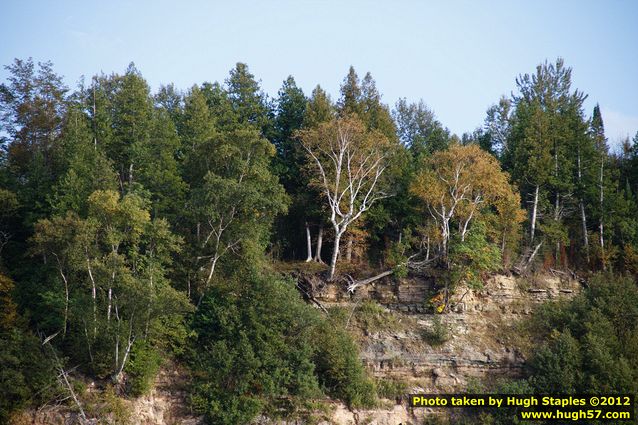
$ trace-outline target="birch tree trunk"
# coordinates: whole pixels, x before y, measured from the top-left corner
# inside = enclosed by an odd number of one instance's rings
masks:
[[[340,241],[342,233],[336,229],[335,235],[334,244],[329,271],[329,280],[332,280],[334,278],[339,251]]]
[[[583,236],[583,242],[585,249],[586,257],[588,263],[589,261],[589,246],[587,230],[586,214],[585,212],[584,203],[582,199],[580,201],[581,221]]]
[[[306,235],[307,247],[307,257],[305,261],[308,262],[312,261],[313,258],[312,253],[312,246],[310,229],[308,224],[306,221],[305,226]]]
[[[531,223],[530,238],[530,242],[533,242],[534,240],[536,226],[537,212],[538,203],[539,191],[539,185],[536,185],[533,205],[532,212]]]
[[[323,264],[323,259],[322,261],[321,255],[323,239],[323,226],[322,224],[319,228],[319,232],[318,233],[316,250],[315,254],[315,258],[314,258],[316,262]]]
[[[586,214],[584,206],[583,197],[581,193],[579,204],[581,215],[581,222],[583,234],[583,243],[585,250],[587,262],[589,263],[589,246],[587,230]],[[580,147],[579,149],[577,158],[578,176],[578,182],[582,189],[582,173],[581,160]]]
[[[353,240],[353,236],[351,235],[349,235],[347,243],[346,252],[346,261],[349,263],[351,263],[352,258]]]
[[[555,204],[554,219],[558,224],[560,217],[560,195],[557,191],[555,199]],[[555,256],[557,267],[561,260],[560,257],[560,241],[556,241],[555,251]]]

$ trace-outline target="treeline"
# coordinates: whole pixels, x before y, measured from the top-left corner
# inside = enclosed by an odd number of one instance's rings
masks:
[[[223,83],[203,83],[183,92],[168,84],[154,93],[133,64],[123,74],[97,75],[70,91],[48,63],[35,64],[30,58],[8,65],[9,77],[0,87],[1,156],[0,161],[0,226],[3,363],[3,387],[2,418],[18,407],[55,396],[55,377],[74,367],[90,376],[111,380],[118,389],[136,395],[146,391],[165,353],[182,358],[194,371],[193,405],[214,423],[238,423],[276,405],[271,414],[300,409],[299,401],[324,393],[354,405],[367,405],[374,401],[374,386],[363,370],[351,340],[300,300],[293,285],[276,274],[277,261],[327,262],[326,279],[338,279],[341,270],[386,270],[398,275],[434,267],[446,270],[441,290],[445,300],[457,284],[481,285],[484,274],[505,268],[565,268],[638,271],[637,205],[634,193],[638,190],[638,135],[618,153],[609,153],[599,107],[589,117],[583,109],[584,94],[571,88],[571,70],[560,61],[540,65],[535,73],[517,78],[518,93],[489,108],[484,127],[461,137],[451,134],[424,104],[400,100],[392,110],[383,101],[370,73],[361,80],[352,67],[344,79],[336,102],[319,85],[307,96],[289,76],[274,99],[265,94],[245,64],[238,63]]]

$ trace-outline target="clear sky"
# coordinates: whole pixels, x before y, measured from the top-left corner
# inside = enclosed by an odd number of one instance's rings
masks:
[[[154,89],[169,81],[184,89],[205,81],[223,81],[237,60],[247,63],[268,94],[275,95],[285,77],[292,74],[307,94],[318,82],[336,98],[340,82],[352,64],[361,76],[370,70],[386,103],[393,105],[399,97],[426,101],[443,124],[459,135],[482,124],[487,107],[514,89],[517,74],[533,72],[538,63],[561,56],[573,70],[573,85],[589,95],[586,105],[588,115],[596,102],[600,103],[610,144],[617,144],[621,137],[633,136],[638,129],[638,1],[558,1],[372,1],[128,1],[56,1],[0,0],[0,63],[6,65],[16,57],[53,61],[57,72],[64,75],[69,86],[74,86],[81,75],[90,76],[99,72],[122,72],[132,60]],[[5,80],[7,72],[0,70],[0,79]]]

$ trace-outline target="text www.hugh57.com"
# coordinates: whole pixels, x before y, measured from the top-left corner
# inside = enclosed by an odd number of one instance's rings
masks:
[[[631,415],[630,412],[620,411],[587,410],[572,410],[570,411],[556,410],[554,411],[523,411],[519,413],[520,419],[527,420],[556,420],[565,419],[574,421],[588,419],[592,420],[630,419]]]

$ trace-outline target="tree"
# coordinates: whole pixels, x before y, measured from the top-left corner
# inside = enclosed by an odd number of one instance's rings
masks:
[[[54,289],[56,276],[63,282],[64,294],[63,318],[60,331],[71,341],[72,357],[86,359],[97,375],[110,374],[115,382],[120,382],[134,343],[163,332],[162,319],[189,311],[186,297],[172,288],[166,277],[172,254],[178,251],[181,240],[171,233],[165,220],[151,220],[145,201],[132,193],[122,198],[115,191],[96,191],[89,198],[87,218],[82,218],[71,212],[64,215],[38,221],[32,241],[32,254],[40,256],[51,271],[49,278]]]
[[[63,215],[68,211],[74,211],[84,215],[87,211],[89,195],[97,190],[117,189],[117,176],[110,161],[106,157],[101,149],[95,145],[93,136],[89,127],[89,122],[86,116],[76,104],[69,108],[65,118],[65,122],[61,137],[61,155],[64,161],[64,172],[54,187],[50,201],[55,214]]]
[[[255,79],[254,75],[250,73],[247,65],[243,63],[237,63],[234,69],[230,70],[230,75],[226,82],[228,97],[233,109],[237,115],[239,124],[249,124],[254,126],[261,131],[263,135],[267,134],[271,125],[266,96],[261,90],[258,83]]]
[[[162,85],[159,90],[154,96],[155,104],[157,108],[165,110],[168,114],[173,122],[175,128],[179,131],[181,125],[183,112],[183,93],[177,90],[172,83],[167,85]]]
[[[312,261],[312,246],[310,232],[311,215],[308,210],[307,181],[302,177],[301,170],[303,163],[304,152],[293,133],[303,127],[308,101],[303,92],[297,85],[293,77],[289,76],[284,82],[280,90],[276,105],[276,115],[274,121],[273,136],[272,140],[277,150],[277,154],[273,162],[273,167],[287,193],[291,198],[291,204],[287,215],[279,217],[276,224],[278,235],[277,239],[286,254],[293,256],[299,243],[301,229],[305,227],[306,231],[307,260]]]
[[[486,132],[490,141],[490,151],[498,155],[500,155],[509,150],[508,141],[510,137],[512,105],[511,100],[503,96],[498,103],[488,108],[484,126]]]
[[[398,101],[393,112],[399,139],[403,145],[409,148],[415,158],[430,155],[435,152],[444,149],[448,146],[450,137],[449,133],[435,117],[434,112],[427,107],[425,103],[421,100],[417,103],[413,103],[409,104],[405,98]]]
[[[533,244],[540,227],[549,246],[555,246],[554,256],[557,263],[565,260],[561,254],[561,247],[568,242],[570,233],[569,220],[574,209],[573,195],[578,186],[578,163],[581,159],[581,177],[584,158],[580,157],[585,151],[586,126],[582,108],[586,95],[579,91],[571,89],[571,69],[565,66],[563,60],[559,58],[555,63],[544,63],[538,66],[534,75],[526,74],[517,78],[518,94],[513,96],[514,109],[510,121],[510,134],[507,151],[501,153],[504,166],[511,174],[530,204],[530,227],[528,241]],[[543,221],[538,226],[539,216]],[[577,227],[582,229],[582,223]]]
[[[121,189],[124,189],[125,184],[131,185],[135,179],[135,165],[133,155],[134,145],[148,145],[152,126],[153,112],[153,101],[150,95],[150,88],[133,63],[131,63],[123,76],[114,76],[115,89],[112,102],[112,137],[108,142],[106,149],[107,155],[114,163],[115,168],[119,176]]]
[[[208,107],[206,98],[198,86],[193,86],[186,96],[184,109],[183,124],[180,133],[185,158],[182,172],[186,183],[193,187],[200,185],[204,177],[212,168],[210,152],[215,148],[216,128],[216,121]]]
[[[202,90],[194,87],[186,98],[182,134],[185,153],[185,169],[191,192],[189,203],[191,207],[187,235],[190,245],[192,277],[196,281],[199,300],[209,288],[220,259],[232,254],[246,262],[254,261],[256,253],[263,252],[274,217],[286,210],[288,202],[285,192],[271,171],[270,165],[275,152],[275,146],[261,135],[261,131],[252,118],[236,119],[243,113],[250,115],[247,110],[234,108],[242,103],[239,94],[246,95],[255,102],[256,85],[246,83],[253,80],[244,74],[245,68],[241,67],[242,73],[232,73],[229,85],[234,85],[236,93],[231,96],[218,86],[207,86]]]
[[[221,258],[230,253],[240,254],[243,250],[244,261],[250,261],[254,247],[262,246],[275,215],[286,210],[286,197],[273,176],[239,176],[235,179],[222,176],[209,172],[206,176],[202,187],[194,191],[191,202],[194,217],[198,224],[197,233],[197,252],[196,263],[200,265],[198,269],[202,272],[199,287],[200,299],[209,287],[218,262]]]
[[[58,389],[55,383],[55,375],[52,362],[45,356],[41,349],[41,341],[26,327],[26,320],[18,313],[17,308],[12,296],[14,286],[14,282],[4,274],[0,274],[0,362],[2,366],[0,370],[0,422],[11,423],[11,414],[27,406],[36,406],[49,400],[57,395]]]
[[[520,221],[520,214],[516,213],[517,207],[512,208],[511,203],[518,200],[509,182],[509,176],[501,170],[498,161],[476,145],[461,146],[455,144],[446,150],[435,153],[427,163],[425,168],[418,174],[411,190],[423,200],[427,209],[439,230],[438,238],[441,242],[440,253],[444,260],[448,262],[449,244],[454,232],[457,234],[460,241],[464,241],[472,222],[488,211],[492,210],[501,216],[500,220],[511,220],[515,223]]]
[[[341,97],[338,102],[337,105],[340,112],[343,116],[352,115],[358,115],[362,113],[360,80],[353,66],[350,66],[349,70],[340,87]]]
[[[605,218],[606,212],[605,197],[609,195],[605,189],[610,184],[606,164],[608,161],[608,151],[607,140],[605,136],[603,120],[598,103],[594,108],[591,123],[591,134],[597,159],[595,166],[596,172],[595,184],[597,191],[597,208],[595,208],[598,216],[598,240],[601,257],[602,269],[606,269],[608,261],[605,252]]]
[[[213,287],[203,299],[193,319],[194,342],[191,363],[195,371],[193,394],[193,405],[212,423],[229,424],[248,423],[261,412],[277,415],[301,403],[304,398],[317,396],[320,392],[313,362],[314,346],[314,330],[320,320],[317,312],[303,303],[292,285],[273,276],[248,275],[229,284]]]
[[[186,185],[180,174],[179,165],[176,157],[182,149],[175,127],[168,112],[163,109],[153,109],[151,117],[151,125],[148,138],[137,141],[131,146],[131,164],[137,164],[136,177],[136,182],[151,192],[152,210],[154,216],[159,217],[179,216],[181,207],[185,204]]]
[[[59,137],[61,133],[68,89],[63,85],[61,77],[54,73],[51,62],[38,63],[37,68],[30,57],[26,60],[16,59],[13,64],[5,67],[9,73],[8,84],[0,84],[0,122],[3,128],[4,137],[8,137],[7,156],[7,167],[21,204],[30,206],[27,221],[30,225],[49,212],[49,205],[44,194],[48,194],[59,171]]]
[[[323,193],[330,212],[329,216],[335,232],[334,243],[328,278],[333,279],[335,272],[340,240],[350,224],[356,220],[378,200],[388,195],[382,189],[382,177],[391,153],[391,144],[383,135],[376,131],[367,131],[361,121],[353,117],[348,117],[321,124],[315,129],[304,130],[298,133],[310,158],[309,165],[314,183]]]
[[[316,262],[323,263],[322,253],[324,230],[324,226],[327,222],[322,210],[321,193],[317,188],[310,184],[307,173],[301,172],[300,177],[304,179],[302,184],[303,190],[300,194],[303,198],[301,202],[303,205],[305,217],[307,221],[316,223],[319,227],[317,236],[317,240],[314,258]],[[304,116],[303,127],[307,129],[311,128],[315,128],[321,124],[333,120],[336,115],[336,110],[328,94],[318,85],[313,90],[307,104]],[[301,151],[301,171],[308,158],[305,150],[301,144],[298,149]]]
[[[588,287],[573,300],[567,303],[549,303],[541,307],[532,321],[533,337],[539,341],[539,347],[530,359],[529,365],[530,381],[538,393],[558,392],[570,393],[589,392],[603,392],[636,394],[637,390],[638,363],[635,356],[638,351],[638,330],[635,318],[638,313],[638,290],[633,278],[601,273],[593,276],[589,281]]]

